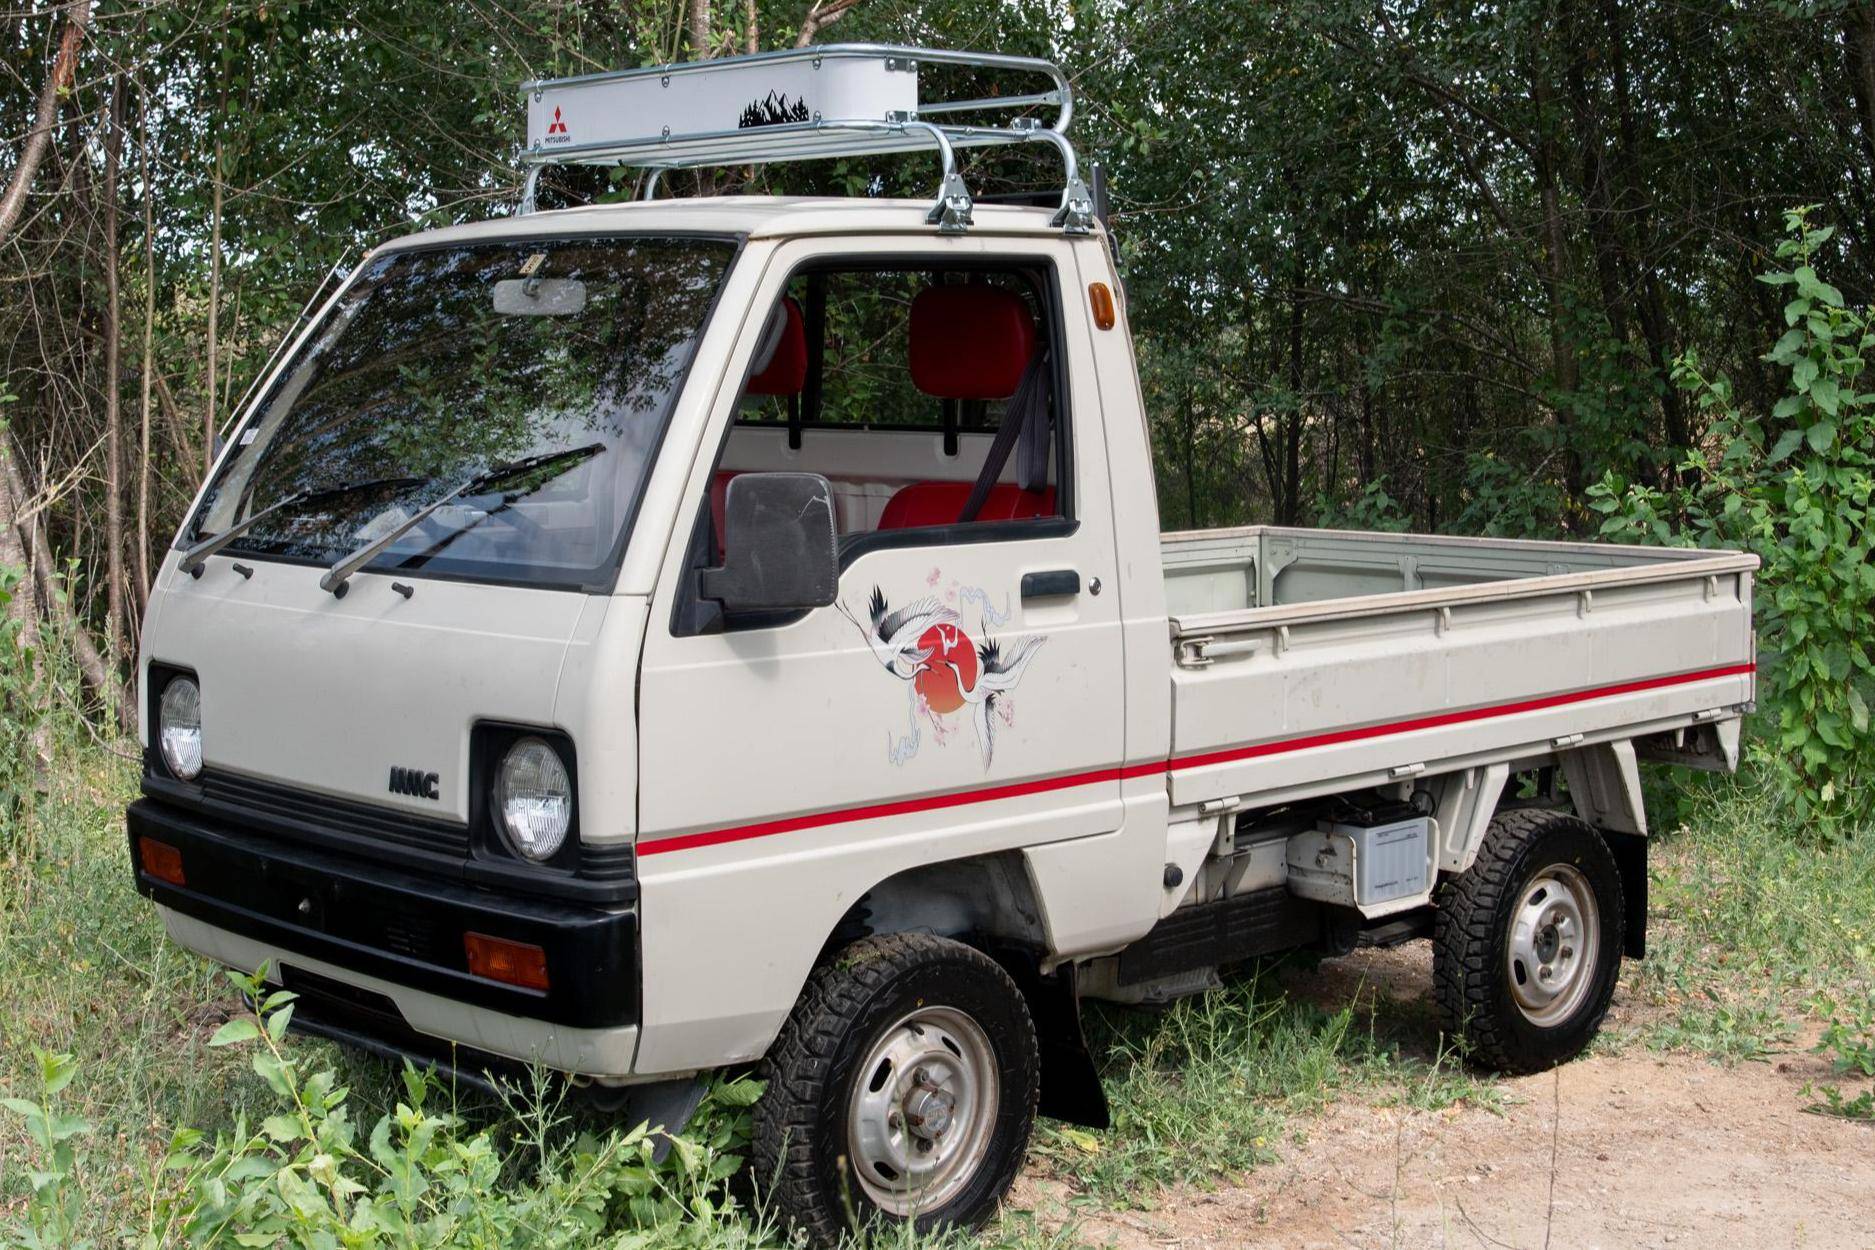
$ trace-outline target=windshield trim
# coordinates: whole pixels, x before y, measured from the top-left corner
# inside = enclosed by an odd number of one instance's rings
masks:
[[[314,342],[369,266],[384,258],[467,247],[523,245],[535,241],[703,241],[729,244],[731,251],[699,324],[695,344],[676,384],[673,402],[647,451],[647,478],[660,459],[676,407],[688,391],[698,350],[717,318],[723,298],[747,249],[747,232],[664,230],[625,231],[587,228],[437,240],[421,235],[390,243],[366,254],[277,362],[265,389],[257,389],[228,431],[224,445],[172,543],[170,550],[181,553],[203,540],[199,527],[210,505],[210,491],[241,447],[240,437],[275,397],[306,343]],[[610,552],[588,580],[556,582],[428,567],[390,570],[374,568],[376,559],[356,570],[355,574],[378,573],[399,578],[446,581],[602,596],[613,591],[643,503],[644,489],[635,492]],[[243,559],[328,570],[330,560],[242,550]]]

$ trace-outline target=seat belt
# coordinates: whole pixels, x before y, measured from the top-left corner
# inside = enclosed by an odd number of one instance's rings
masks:
[[[1046,420],[1049,371],[1046,367],[1048,352],[1044,349],[1032,357],[1005,409],[1004,419],[987,453],[984,465],[958,518],[957,524],[974,524],[1000,478],[1010,456],[1029,421]]]

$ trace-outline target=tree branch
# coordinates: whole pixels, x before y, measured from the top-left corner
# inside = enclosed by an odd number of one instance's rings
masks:
[[[37,170],[49,146],[57,121],[61,97],[71,88],[75,76],[79,47],[90,18],[90,0],[73,0],[65,7],[66,21],[58,51],[38,97],[34,123],[22,146],[20,158],[0,199],[0,243],[4,242],[18,221]]]

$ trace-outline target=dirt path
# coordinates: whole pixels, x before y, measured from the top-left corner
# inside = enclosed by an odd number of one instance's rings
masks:
[[[1657,1055],[1635,1047],[1620,1055],[1580,1060],[1554,1072],[1503,1082],[1504,1114],[1468,1107],[1439,1112],[1345,1104],[1302,1124],[1282,1163],[1207,1190],[1177,1190],[1164,1194],[1153,1211],[1076,1212],[1076,1232],[1088,1243],[1140,1250],[1149,1247],[1711,1247],[1720,1250],[1821,1247],[1875,1250],[1875,1127],[1805,1114],[1801,1086],[1828,1073],[1824,1061],[1803,1051],[1728,1069],[1695,1057]],[[1066,1191],[1053,1182],[1031,1178],[1018,1193],[1036,1211],[1059,1210]],[[1369,965],[1357,974],[1390,982],[1389,970]]]

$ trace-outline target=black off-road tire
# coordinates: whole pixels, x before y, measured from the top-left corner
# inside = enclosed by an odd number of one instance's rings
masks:
[[[1603,838],[1594,828],[1571,814],[1538,807],[1503,811],[1492,820],[1473,866],[1440,886],[1434,932],[1434,990],[1444,1027],[1470,1061],[1506,1074],[1525,1074],[1545,1070],[1575,1057],[1594,1039],[1606,1014],[1618,978],[1624,943],[1624,901],[1619,869]],[[1592,967],[1584,965],[1583,974],[1592,976],[1578,1003],[1558,1020],[1541,1025],[1526,1015],[1513,994],[1508,954],[1514,915],[1525,889],[1556,864],[1574,868],[1592,891],[1599,919],[1599,939]]]
[[[872,1202],[854,1174],[847,1144],[848,1100],[859,1068],[886,1030],[910,1012],[930,1005],[965,1011],[987,1036],[996,1057],[999,1099],[993,1127],[982,1160],[962,1190],[938,1209],[916,1211],[912,1221],[920,1233],[945,1228],[974,1228],[993,1214],[1023,1163],[1034,1123],[1039,1087],[1038,1039],[1024,996],[1003,968],[983,953],[959,942],[924,933],[869,936],[845,948],[816,971],[761,1067],[768,1088],[755,1108],[752,1161],[755,1182],[772,1210],[807,1233],[815,1244],[832,1247],[854,1225],[890,1221],[891,1215]]]

